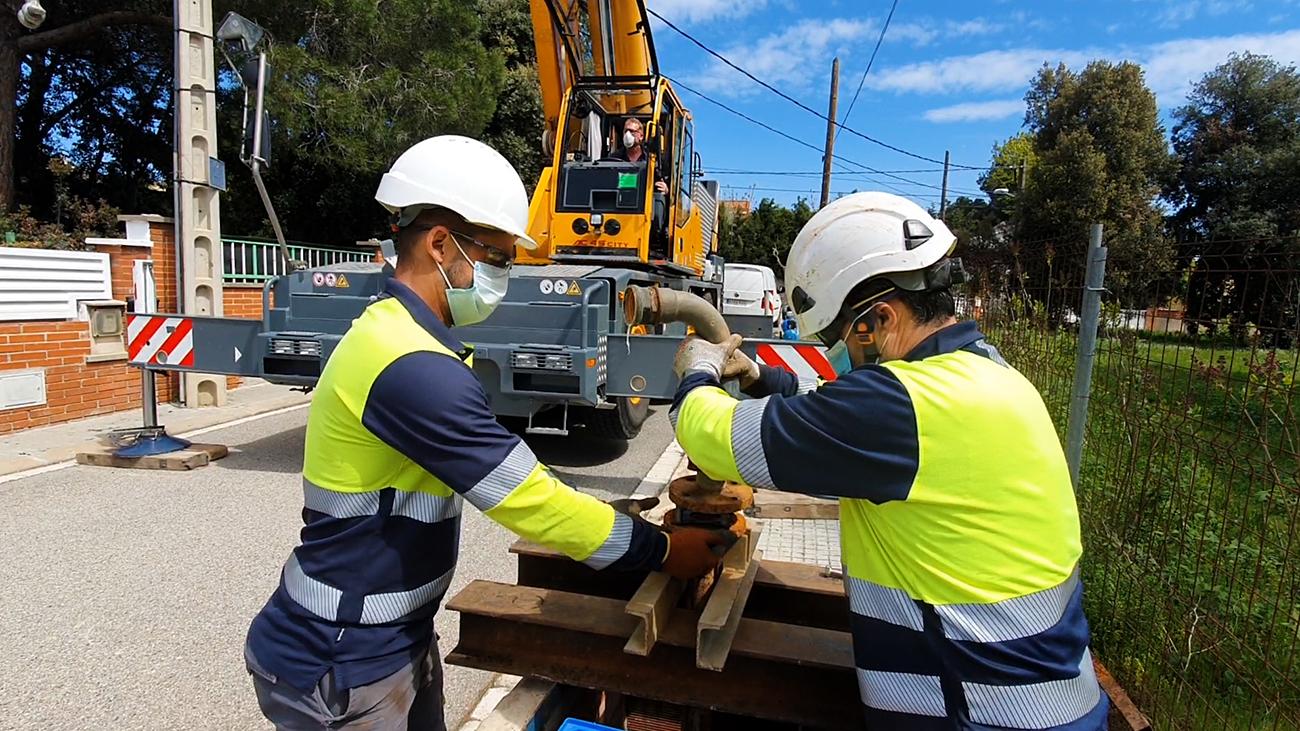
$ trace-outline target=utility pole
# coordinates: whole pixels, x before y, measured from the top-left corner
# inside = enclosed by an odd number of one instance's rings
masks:
[[[939,214],[939,218],[943,220],[946,212],[950,157],[950,150],[945,152],[941,191],[941,197]]]
[[[191,316],[222,317],[222,282],[224,259],[220,234],[220,202],[217,188],[212,185],[217,152],[216,127],[216,79],[212,0],[174,0],[175,59],[175,93],[174,207],[175,243],[178,251],[179,305],[181,313]],[[226,401],[226,380],[224,376],[184,372],[181,376],[183,401],[189,407],[220,406]]]
[[[839,60],[836,56],[833,61],[829,101],[827,131],[823,163],[823,169],[820,208],[828,204],[830,196],[831,176],[834,143],[836,127],[835,122],[837,111],[839,71]]]

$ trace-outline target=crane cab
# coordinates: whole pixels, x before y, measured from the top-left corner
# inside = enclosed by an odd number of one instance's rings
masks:
[[[531,201],[529,234],[540,243],[537,251],[520,253],[520,263],[591,263],[652,268],[684,276],[700,276],[716,246],[718,185],[702,179],[700,157],[695,150],[692,118],[667,79],[659,75],[643,5],[613,0],[567,4],[560,0],[533,0],[533,15],[547,125],[544,149],[551,159],[541,176]],[[632,119],[642,127],[643,140],[638,151],[625,150],[622,137]]]

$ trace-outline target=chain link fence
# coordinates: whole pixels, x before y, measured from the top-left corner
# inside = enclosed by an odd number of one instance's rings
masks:
[[[1086,602],[1097,654],[1159,729],[1300,729],[1300,544],[1300,440],[1298,367],[1300,363],[1300,239],[1290,238],[1189,242],[1166,247],[1161,255],[1109,263],[1089,390],[1073,396],[1081,329],[1088,326],[1083,309],[1088,234],[960,251],[972,276],[960,303],[963,316],[975,319],[1004,356],[1040,389],[1064,441],[1072,403],[1089,402],[1078,487],[1085,551]]]

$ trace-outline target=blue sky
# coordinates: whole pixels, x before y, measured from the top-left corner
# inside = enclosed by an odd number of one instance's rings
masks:
[[[1300,63],[1300,0],[985,0],[979,3],[944,0],[901,0],[847,125],[887,143],[939,161],[949,149],[954,164],[987,165],[992,145],[1020,130],[1026,85],[1042,63],[1063,61],[1076,70],[1094,58],[1140,62],[1166,120],[1194,82],[1236,50],[1263,53],[1288,63]],[[811,107],[825,112],[832,57],[841,58],[840,118],[853,96],[890,6],[890,0],[648,0],[650,7],[724,56]],[[662,71],[715,99],[820,148],[825,139],[825,123],[728,68],[663,24],[656,23],[654,33]],[[707,170],[814,172],[821,169],[820,154],[749,123],[683,90],[681,94],[696,118],[696,146]],[[911,158],[843,132],[836,140],[836,155],[907,178],[922,186],[876,175],[879,183],[840,173],[832,184],[833,191],[894,188],[927,205],[937,204],[941,176],[935,164]],[[717,174],[727,197],[770,197],[788,204],[802,195],[816,200],[820,175]],[[978,191],[976,171],[954,171],[950,178],[950,197]]]

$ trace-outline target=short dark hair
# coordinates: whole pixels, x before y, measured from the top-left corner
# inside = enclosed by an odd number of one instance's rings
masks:
[[[846,299],[846,305],[852,307],[862,302],[868,303],[857,309],[854,315],[860,314],[883,295],[885,299],[893,299],[906,305],[913,313],[920,325],[956,316],[955,300],[950,288],[945,288],[922,291],[911,291],[896,287],[895,283],[884,277],[878,277],[861,283],[854,288]]]
[[[422,210],[411,223],[399,229],[395,237],[395,247],[399,261],[421,237],[423,233],[433,226],[442,225],[457,231],[463,231],[465,226],[465,219],[450,209],[439,207],[434,207]]]
[[[956,313],[955,302],[952,292],[950,288],[944,288],[917,292],[901,290],[898,300],[904,303],[913,312],[919,324],[924,324],[955,317]]]

